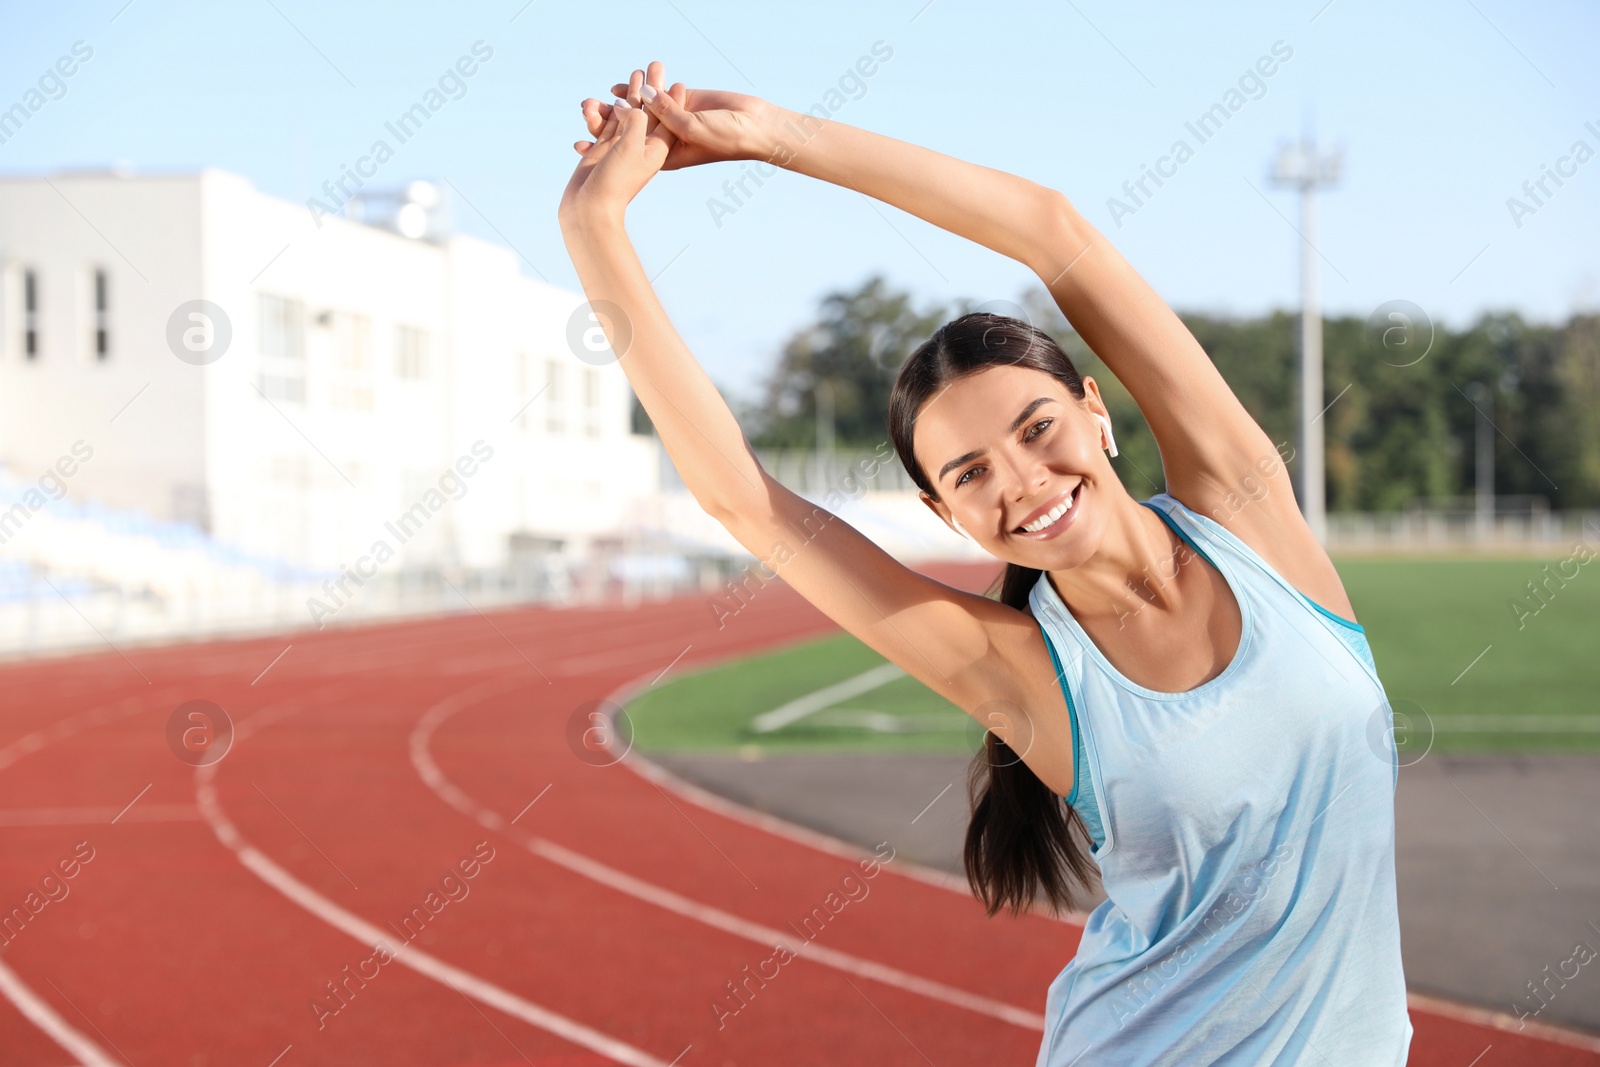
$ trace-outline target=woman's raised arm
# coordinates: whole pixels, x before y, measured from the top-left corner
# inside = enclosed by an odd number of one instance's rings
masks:
[[[843,124],[785,112],[765,124],[776,132],[770,160],[788,169],[863,192],[1021,262],[1038,275],[1074,329],[1129,390],[1156,436],[1171,491],[1199,510],[1217,492],[1219,480],[1236,482],[1258,459],[1277,460],[1276,451],[1181,320],[1061,192],[1023,178]]]
[[[564,237],[586,294],[664,446],[697,502],[763,564],[842,627],[933,690],[969,712],[1014,747],[1045,781],[1065,794],[1072,787],[1071,738],[1058,688],[1019,685],[1018,678],[1051,680],[1048,655],[1036,626],[1022,613],[980,595],[957,590],[907,568],[842,519],[770,478],[758,463],[732,413],[673,328],[630,243],[623,224],[624,208],[662,165],[673,144],[671,132],[647,123],[644,112],[619,106],[610,109],[594,145],[576,145],[583,156],[563,196],[559,217]]]
[[[1061,192],[1027,179],[832,120],[793,112],[756,98],[724,92],[674,88],[676,94],[642,101],[640,71],[627,86],[614,86],[661,119],[681,142],[675,151],[688,166],[702,158],[759,160],[864,193],[1023,263],[1039,277],[1075,330],[1131,392],[1157,439],[1170,491],[1191,507],[1211,513],[1239,488],[1241,478],[1254,479],[1279,460],[1277,450],[1240,402],[1182,321]],[[1303,525],[1286,477],[1271,482],[1276,500],[1255,513],[1277,512],[1276,520]],[[597,103],[590,115],[592,129],[609,110]]]
[[[1149,425],[1160,451],[1168,492],[1188,506],[1232,528],[1303,589],[1314,590],[1327,604],[1348,604],[1334,568],[1300,512],[1284,460],[1183,322],[1063,193],[1022,178],[831,120],[823,121],[762,103],[750,110],[762,138],[745,155],[867,194],[1024,263],[1040,278],[1073,328],[1130,392]],[[692,136],[697,132],[682,121],[688,114],[673,98],[651,104],[654,111]]]

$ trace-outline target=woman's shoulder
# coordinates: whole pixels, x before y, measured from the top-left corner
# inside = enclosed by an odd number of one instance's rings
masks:
[[[1274,507],[1262,506],[1267,498],[1240,497],[1213,505],[1210,515],[1192,506],[1170,491],[1163,491],[1144,502],[1181,521],[1186,532],[1200,540],[1200,547],[1220,547],[1249,561],[1302,596],[1346,620],[1354,620],[1354,611],[1340,576],[1324,546],[1315,536],[1297,506],[1286,513],[1280,500]]]

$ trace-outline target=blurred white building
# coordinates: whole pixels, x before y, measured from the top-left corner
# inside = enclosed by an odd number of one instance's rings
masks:
[[[193,173],[141,174],[107,171],[0,177],[0,461],[14,480],[62,483],[66,495],[196,525],[221,543],[308,569],[360,572],[454,565],[476,569],[559,549],[583,554],[595,539],[616,539],[658,489],[657,445],[630,432],[631,389],[579,295],[522,276],[516,251],[444,231],[437,189],[415,182],[389,203],[368,196],[366,222],[338,216],[316,220],[306,206],[264,195],[242,177],[210,169]],[[20,535],[30,511],[20,502],[0,516],[0,545]]]

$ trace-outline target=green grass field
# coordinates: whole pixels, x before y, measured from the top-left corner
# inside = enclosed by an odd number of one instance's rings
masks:
[[[1565,564],[1565,586],[1554,578],[1564,554],[1548,559],[1490,560],[1422,559],[1350,559],[1337,562],[1395,712],[1410,714],[1414,726],[1401,739],[1402,760],[1416,760],[1431,742],[1431,752],[1502,751],[1600,751],[1600,624],[1600,565]],[[842,633],[671,680],[638,697],[627,709],[637,744],[644,750],[800,752],[975,752],[981,734],[970,717],[908,676],[816,711],[781,729],[758,734],[751,726],[756,716],[880,665],[884,659],[849,635]],[[1543,602],[1532,597],[1526,585],[1549,579]],[[1591,728],[1567,730],[1553,717],[1568,717]],[[1483,715],[1513,722],[1483,723]]]

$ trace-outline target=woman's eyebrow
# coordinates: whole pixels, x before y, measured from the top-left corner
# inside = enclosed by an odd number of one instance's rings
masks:
[[[1038,397],[1028,404],[1008,428],[1008,432],[1014,432],[1042,405],[1054,402],[1054,398],[1048,397]],[[985,454],[986,450],[981,449],[964,454],[950,461],[942,467],[936,480],[941,482],[954,469]]]

